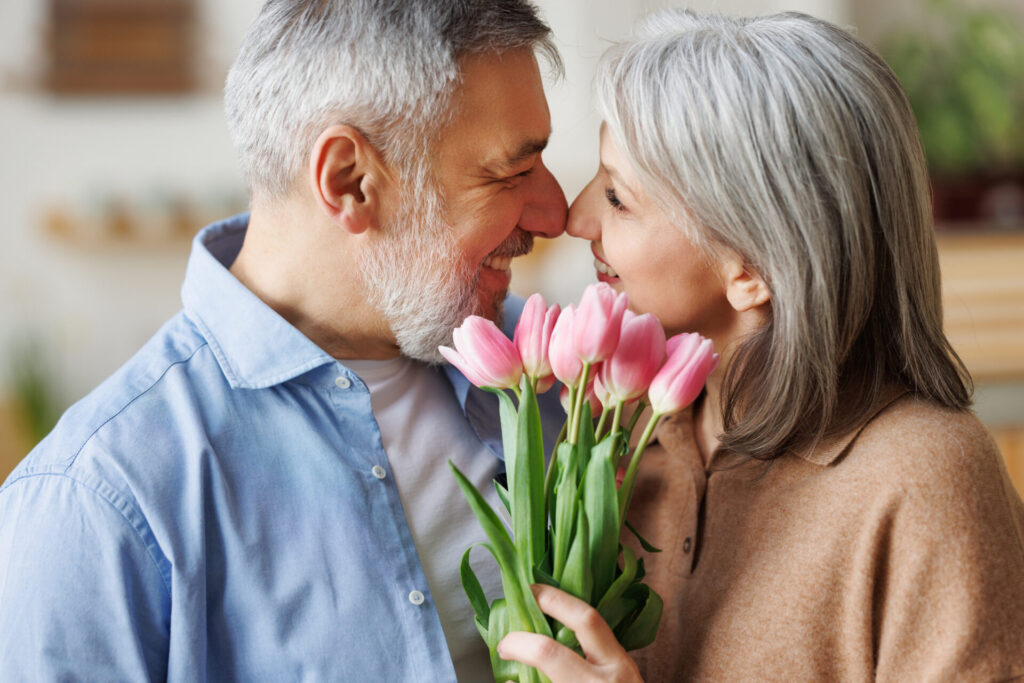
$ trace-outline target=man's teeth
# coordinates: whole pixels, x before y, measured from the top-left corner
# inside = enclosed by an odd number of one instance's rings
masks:
[[[597,271],[610,277],[618,277],[617,273],[609,266],[601,260],[594,258],[594,266]]]
[[[509,271],[512,260],[512,257],[506,256],[492,256],[485,259],[482,263],[483,266],[494,270],[505,271]]]

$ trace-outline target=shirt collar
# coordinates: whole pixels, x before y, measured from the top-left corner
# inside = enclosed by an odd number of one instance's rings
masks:
[[[872,406],[862,419],[850,429],[840,435],[825,438],[814,448],[809,452],[800,454],[801,458],[817,465],[826,466],[836,461],[849,447],[871,421],[886,408],[908,392],[904,388],[897,385],[889,385],[882,389]]]
[[[279,384],[335,360],[261,300],[227,270],[240,251],[249,220],[249,214],[241,214],[208,226],[199,232],[194,239],[182,290],[182,297],[185,313],[197,326],[212,350],[225,376],[233,388],[259,389]]]
[[[797,454],[804,460],[820,466],[828,466],[837,460],[850,446],[865,428],[869,422],[887,407],[908,392],[904,388],[891,384],[883,389],[870,409],[861,420],[850,429],[839,435],[826,438],[808,452]],[[676,414],[668,416],[662,420],[655,433],[657,441],[669,452],[677,454],[691,454],[697,463],[702,461],[696,447],[693,407],[691,406]],[[721,453],[717,453],[712,460],[713,467],[720,464]],[[725,455],[730,458],[736,456]]]

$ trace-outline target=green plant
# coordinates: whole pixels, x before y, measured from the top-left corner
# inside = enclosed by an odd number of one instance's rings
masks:
[[[12,388],[14,393],[13,399],[28,436],[34,445],[53,429],[61,413],[50,368],[45,359],[41,344],[36,339],[28,339],[14,344],[10,358]]]
[[[904,27],[889,33],[879,44],[881,53],[902,82],[915,113],[929,165],[933,173],[956,174],[1024,168],[1024,30],[1015,16],[995,8],[969,7],[957,0],[926,0],[927,11],[915,28]]]

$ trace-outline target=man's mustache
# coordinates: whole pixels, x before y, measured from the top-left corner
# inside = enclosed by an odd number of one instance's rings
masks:
[[[526,255],[532,250],[533,246],[534,238],[532,234],[519,228],[515,228],[508,238],[492,251],[488,257],[516,257]]]

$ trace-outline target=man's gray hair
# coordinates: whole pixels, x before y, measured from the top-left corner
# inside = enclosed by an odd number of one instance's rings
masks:
[[[602,59],[596,79],[597,100],[610,132],[636,170],[645,190],[712,259],[724,248],[734,251],[770,286],[770,324],[741,344],[723,382],[724,448],[761,458],[810,449],[825,435],[843,431],[864,418],[884,385],[894,382],[946,406],[969,406],[971,380],[943,334],[937,251],[933,234],[928,177],[912,111],[894,74],[877,55],[843,29],[797,12],[748,19],[701,15],[673,9],[650,17],[635,38],[611,48]]]
[[[450,115],[451,95],[460,78],[459,60],[467,54],[532,49],[544,54],[557,73],[562,65],[547,26],[538,15],[536,8],[527,0],[268,0],[251,26],[226,80],[225,99],[227,121],[251,193],[277,198],[285,197],[304,168],[315,140],[328,126],[343,123],[357,128],[399,171],[419,178],[437,136]]]

